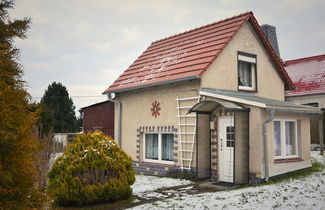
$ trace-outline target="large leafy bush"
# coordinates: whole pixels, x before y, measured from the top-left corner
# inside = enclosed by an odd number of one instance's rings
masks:
[[[83,134],[78,135],[68,146],[65,153],[56,160],[49,173],[48,191],[58,205],[80,205],[96,203],[109,202],[128,198],[132,193],[131,186],[135,180],[134,171],[132,167],[132,160],[111,138],[107,137],[98,130],[93,133]]]

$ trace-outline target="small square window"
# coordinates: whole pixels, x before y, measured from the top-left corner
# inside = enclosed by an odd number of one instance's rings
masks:
[[[234,133],[234,127],[232,126],[228,126],[226,129],[227,133],[226,134],[227,138],[226,145],[228,147],[234,147],[235,134]]]
[[[238,89],[240,90],[255,91],[256,89],[256,56],[249,56],[238,54]]]
[[[144,137],[144,161],[157,162],[170,164],[173,163],[173,142],[174,136],[173,134],[163,133],[146,133]]]

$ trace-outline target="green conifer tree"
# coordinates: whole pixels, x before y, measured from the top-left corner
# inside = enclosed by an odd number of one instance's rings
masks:
[[[51,85],[49,85],[43,96],[41,100],[41,107],[43,108],[44,112],[43,116],[44,120],[42,123],[44,128],[48,129],[52,128],[54,133],[59,133],[74,132],[78,131],[77,120],[75,114],[75,107],[72,100],[69,96],[69,94],[65,86],[60,83],[53,82]]]
[[[30,95],[26,92],[25,84],[22,79],[23,70],[21,65],[17,62],[19,51],[14,45],[14,38],[26,38],[25,33],[30,24],[30,18],[25,18],[21,20],[13,20],[10,18],[7,10],[13,8],[14,4],[13,0],[0,0],[0,209],[17,209],[35,207],[35,202],[38,199],[35,197],[35,168],[34,159],[38,143],[35,137],[35,123],[36,119],[35,115],[30,108]]]

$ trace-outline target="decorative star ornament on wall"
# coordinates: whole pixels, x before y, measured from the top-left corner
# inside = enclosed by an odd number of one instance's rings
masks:
[[[161,108],[160,107],[160,103],[156,101],[153,103],[152,104],[152,109],[151,107],[152,117],[153,115],[156,119],[157,116],[160,116],[160,112]]]

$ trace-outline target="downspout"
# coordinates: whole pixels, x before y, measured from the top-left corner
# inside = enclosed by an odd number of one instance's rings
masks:
[[[263,133],[264,151],[264,160],[265,178],[266,183],[269,179],[269,166],[268,149],[267,131],[267,124],[271,122],[273,120],[274,116],[275,110],[271,109],[273,110],[270,110],[270,114],[269,118],[264,121],[263,126]]]
[[[122,122],[121,115],[121,103],[119,101],[112,99],[111,94],[106,95],[108,96],[108,101],[110,101],[116,104],[117,104],[118,108],[118,126],[117,139],[116,139],[119,146],[122,147],[121,131],[121,125],[122,127],[121,120]]]
[[[196,181],[198,181],[199,177],[199,164],[198,157],[199,159],[198,148],[198,122],[199,124],[198,119],[198,114],[196,111],[196,129],[195,127],[196,133],[196,139],[195,137],[196,143],[195,141],[196,145],[196,152],[195,150],[196,158]]]
[[[85,129],[84,130],[85,120],[84,116],[84,112],[83,110],[81,114],[82,116],[82,124],[81,133],[84,133]]]

